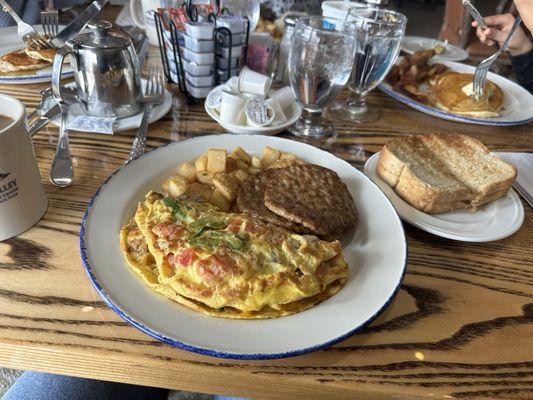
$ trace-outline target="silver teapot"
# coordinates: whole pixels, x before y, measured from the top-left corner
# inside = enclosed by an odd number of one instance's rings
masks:
[[[93,22],[88,25],[90,32],[82,34],[67,42],[64,47],[60,48],[54,58],[52,78],[52,86],[54,95],[58,101],[66,102],[61,94],[60,83],[61,73],[65,57],[69,54],[77,87],[77,97],[86,112],[90,115],[105,117],[126,117],[139,113],[143,106],[143,98],[141,84],[139,59],[132,41],[128,35],[121,31],[113,31],[111,23],[102,20]]]

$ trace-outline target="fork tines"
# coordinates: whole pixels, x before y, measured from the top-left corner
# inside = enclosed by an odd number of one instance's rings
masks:
[[[54,9],[53,0],[48,0],[48,4],[45,10],[41,11],[41,23],[43,27],[45,34],[50,38],[55,37],[58,33],[58,10]]]

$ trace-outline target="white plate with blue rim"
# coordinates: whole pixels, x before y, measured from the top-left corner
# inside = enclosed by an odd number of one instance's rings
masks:
[[[507,195],[499,199],[479,207],[475,212],[465,209],[460,209],[449,212],[436,214],[427,214],[415,208],[402,199],[389,185],[378,176],[376,170],[380,151],[369,158],[365,164],[364,169],[365,174],[379,187],[392,203],[403,220],[427,232],[449,239],[468,242],[487,242],[502,239],[513,234],[522,226],[524,219],[524,210],[523,205],[515,191],[511,188]]]
[[[433,48],[438,44],[442,45],[445,41],[417,36],[405,36],[404,40],[402,41],[401,50],[409,54],[414,54],[415,52]],[[432,59],[435,61],[461,61],[467,59],[469,55],[467,51],[454,45],[447,43],[442,54],[435,55]]]
[[[300,142],[270,136],[222,134],[206,136],[173,143],[155,150],[128,164],[112,174],[93,196],[83,217],[80,235],[81,259],[92,283],[104,300],[120,317],[147,334],[163,342],[180,348],[209,356],[238,359],[270,359],[294,356],[325,348],[349,337],[374,320],[390,303],[399,289],[406,268],[407,246],[402,224],[390,201],[370,179],[346,162],[325,151]],[[127,265],[120,250],[119,229],[134,215],[137,204],[149,190],[159,190],[164,179],[174,172],[181,162],[192,161],[212,147],[230,149],[238,146],[253,154],[260,154],[264,147],[268,146],[295,154],[306,161],[322,165],[334,170],[347,185],[359,212],[360,219],[355,233],[343,240],[343,254],[350,267],[349,277],[345,286],[334,296],[308,310],[283,318],[260,320],[234,320],[207,316],[188,309],[152,291]]]
[[[41,69],[35,70],[0,73],[0,84],[27,84],[51,82],[52,78],[52,65]],[[26,47],[24,43],[18,35],[16,26],[11,26],[9,27],[0,28],[0,56],[14,50],[23,49]],[[73,70],[69,64],[65,64],[62,70],[62,79],[72,77],[73,75]],[[35,29],[42,34],[43,30],[41,25],[36,25]],[[60,30],[65,26],[60,26]]]
[[[486,78],[499,86],[503,92],[504,96],[504,103],[499,116],[492,118],[477,118],[451,113],[423,103],[416,101],[401,90],[393,87],[388,83],[384,81],[378,87],[384,92],[395,99],[419,111],[438,118],[464,123],[501,126],[521,125],[533,121],[533,95],[516,83],[497,74],[489,72]],[[455,72],[475,74],[475,67],[457,62],[438,62],[445,65]]]

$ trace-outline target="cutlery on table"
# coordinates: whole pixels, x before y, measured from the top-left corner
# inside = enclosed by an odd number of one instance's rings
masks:
[[[101,10],[108,0],[95,0],[80,14],[56,36],[50,40],[51,43],[54,47],[59,48],[65,45],[66,42],[74,37],[82,31],[87,25]]]
[[[27,46],[32,47],[51,48],[51,46],[47,39],[30,25],[21,20],[21,19],[15,12],[8,3],[4,0],[0,0],[0,5],[2,9],[6,12],[10,14],[17,24],[17,30],[19,37],[21,37]]]
[[[488,28],[484,21],[483,18],[479,12],[471,2],[470,0],[462,0],[463,5],[468,11],[472,17],[477,23],[480,28],[484,30]]]
[[[533,196],[529,194],[526,190],[516,179],[512,186],[531,208],[533,208]]]
[[[511,29],[507,38],[500,48],[492,55],[483,60],[476,68],[474,76],[473,85],[474,98],[479,99],[483,97],[486,81],[487,74],[490,68],[502,52],[506,50],[510,42],[521,23],[521,19],[518,15]]]
[[[58,141],[54,158],[50,172],[50,179],[53,184],[60,187],[67,187],[71,185],[74,179],[74,175],[72,162],[70,152],[67,124],[68,110],[68,106],[64,103],[57,100],[61,111],[61,122]]]
[[[31,137],[35,135],[38,131],[44,127],[61,112],[61,108],[54,98],[52,88],[48,88],[41,91],[41,100],[39,104],[27,117],[28,130]],[[63,95],[69,99],[68,101],[74,102],[76,98],[76,91],[72,88],[64,87],[62,90]]]
[[[145,153],[146,149],[146,139],[150,115],[153,106],[161,103],[164,98],[164,83],[162,71],[154,67],[150,68],[149,76],[144,93],[144,111],[140,127],[134,140],[131,152],[125,164],[130,162]]]
[[[41,23],[43,27],[44,33],[50,38],[55,37],[58,33],[58,10],[54,8],[53,0],[48,0],[47,6],[41,13]]]

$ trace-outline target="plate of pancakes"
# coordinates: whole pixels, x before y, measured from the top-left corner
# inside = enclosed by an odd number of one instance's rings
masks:
[[[56,53],[55,49],[49,49],[31,48],[27,47],[18,35],[16,26],[0,28],[0,84],[24,84],[50,82],[52,78],[52,67],[53,59]],[[67,62],[62,71],[62,78],[73,77],[73,71]],[[38,25],[34,28],[39,32],[43,32],[42,26]],[[64,27],[60,26],[60,30]]]
[[[379,88],[388,95],[405,104],[417,110],[436,117],[452,121],[475,124],[505,126],[525,124],[533,120],[533,95],[519,85],[497,74],[489,72],[487,76],[486,94],[483,99],[477,100],[472,96],[472,84],[475,67],[457,62],[443,61],[437,62],[433,60],[435,53],[431,50],[424,50],[405,57],[401,57],[389,73],[385,81],[380,84]]]
[[[179,348],[210,356],[239,359],[268,359],[295,356],[328,347],[349,337],[374,320],[392,302],[404,276],[407,259],[407,246],[401,221],[389,200],[369,178],[349,164],[329,153],[307,144],[271,136],[223,134],[204,136],[170,144],[148,153],[118,170],[108,178],[91,199],[83,218],[80,236],[81,258],[90,280],[105,302],[123,319],[152,337]]]

